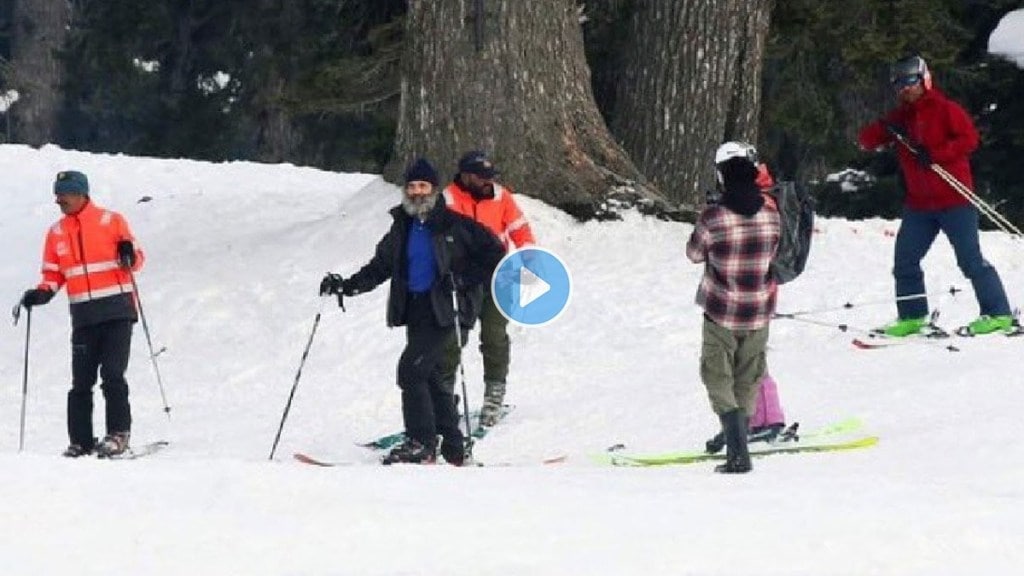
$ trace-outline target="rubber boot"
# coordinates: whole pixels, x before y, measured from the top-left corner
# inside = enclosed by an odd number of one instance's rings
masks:
[[[726,439],[726,459],[725,463],[715,466],[715,472],[728,474],[749,472],[752,468],[747,442],[748,422],[746,414],[740,409],[735,409],[720,415]]]

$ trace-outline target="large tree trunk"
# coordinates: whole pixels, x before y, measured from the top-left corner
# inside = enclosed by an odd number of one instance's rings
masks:
[[[644,206],[664,206],[619,145],[611,137],[593,101],[576,3],[572,0],[435,0],[410,2],[407,17],[407,44],[402,66],[401,102],[394,157],[385,174],[395,180],[406,163],[418,155],[430,158],[444,175],[453,174],[457,158],[467,150],[482,149],[492,154],[504,182],[516,190],[562,208],[580,218],[611,217],[608,198],[626,196]]]
[[[262,59],[262,77],[255,100],[258,131],[256,142],[256,158],[264,162],[280,162],[296,159],[301,139],[295,125],[293,113],[289,104],[289,87],[295,83],[298,73],[295,51],[291,49],[291,43],[300,41],[304,14],[302,3],[294,0],[260,0],[261,14],[274,14],[275,18],[270,23],[258,22],[254,31],[267,30],[269,38],[261,39],[259,52]]]
[[[58,141],[58,116],[60,105],[61,64],[58,53],[63,46],[71,23],[71,3],[66,0],[15,0],[13,15],[12,54],[12,76],[10,84],[19,92],[19,100],[10,109],[13,121],[12,140],[37,146]]]
[[[766,44],[772,0],[638,0],[632,20],[632,39],[625,59],[624,78],[617,93],[612,129],[641,170],[674,201],[691,202],[714,183],[713,152],[722,141],[737,139],[756,143],[760,97],[761,64]]]

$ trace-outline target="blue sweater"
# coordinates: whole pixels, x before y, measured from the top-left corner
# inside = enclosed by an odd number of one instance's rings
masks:
[[[406,250],[408,269],[408,288],[410,292],[417,293],[429,292],[437,275],[437,266],[432,239],[432,233],[429,227],[414,218],[410,226]]]

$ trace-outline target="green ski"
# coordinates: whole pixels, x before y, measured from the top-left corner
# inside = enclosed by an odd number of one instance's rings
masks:
[[[642,467],[672,465],[682,465],[703,462],[725,460],[725,454],[685,453],[650,455],[629,455],[618,453],[608,453],[603,455],[602,459],[606,463],[616,466],[629,466]],[[750,455],[755,458],[773,455],[818,452],[827,452],[851,450],[871,447],[876,445],[879,441],[878,436],[865,436],[854,440],[808,444],[769,445],[763,449],[751,450]]]

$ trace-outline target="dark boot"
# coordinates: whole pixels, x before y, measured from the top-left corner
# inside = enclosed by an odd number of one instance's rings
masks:
[[[721,430],[713,437],[706,441],[706,448],[705,452],[708,454],[718,454],[726,445],[725,434],[723,430]]]
[[[466,448],[463,436],[460,432],[458,435],[450,435],[444,436],[440,445],[440,451],[442,456],[447,463],[456,466],[463,466],[466,462]]]
[[[732,474],[749,472],[752,468],[747,444],[748,420],[744,412],[739,408],[720,415],[726,440],[726,462],[715,467],[715,472]]]
[[[389,465],[398,463],[415,464],[434,464],[436,457],[436,449],[434,444],[425,444],[413,438],[408,438],[402,444],[392,449],[390,453],[382,459],[382,464]]]
[[[748,443],[753,442],[759,442],[774,443],[784,431],[786,427],[784,423],[777,423],[768,425],[755,427],[750,428],[748,436]]]

